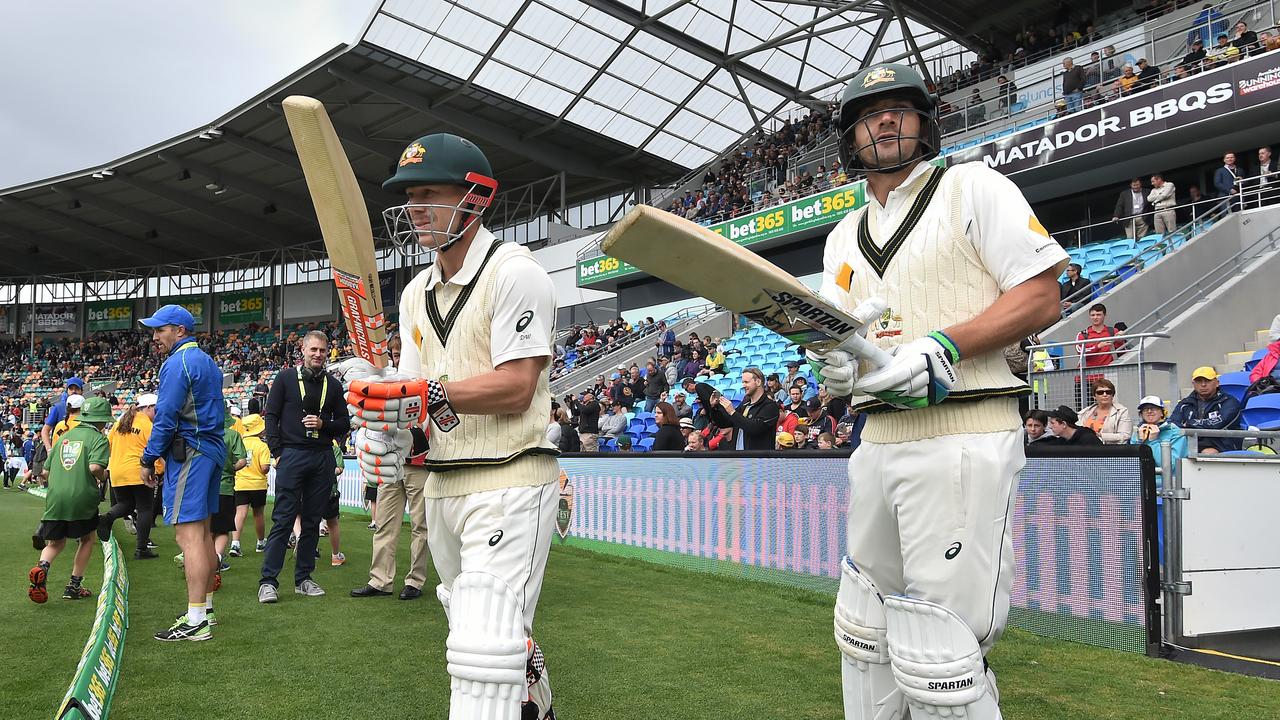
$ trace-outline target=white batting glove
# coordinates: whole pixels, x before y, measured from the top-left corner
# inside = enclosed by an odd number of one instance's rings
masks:
[[[915,409],[936,405],[945,399],[958,380],[954,366],[959,360],[959,353],[953,341],[942,332],[936,331],[909,343],[895,347],[891,352],[893,359],[891,363],[864,376],[854,384],[854,390],[874,397],[892,406],[903,409]]]
[[[401,375],[393,365],[380,369],[361,357],[352,357],[332,364],[328,366],[328,371],[338,377],[342,383],[344,390],[348,389],[352,381],[363,380],[370,382],[377,382],[407,379],[407,376]]]
[[[850,352],[839,348],[826,351],[806,350],[805,354],[820,383],[825,385],[829,393],[838,397],[847,397],[851,394],[858,375],[858,359]],[[870,324],[880,317],[887,307],[887,303],[883,298],[872,297],[862,301],[850,314],[859,324],[858,334],[865,337]],[[834,299],[825,298],[834,305]]]
[[[412,449],[412,435],[406,430],[384,433],[361,428],[357,431],[355,442],[357,460],[362,474],[367,482],[377,485],[390,484],[400,481],[404,476],[404,466]]]

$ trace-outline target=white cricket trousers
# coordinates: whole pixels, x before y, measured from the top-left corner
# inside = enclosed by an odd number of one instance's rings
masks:
[[[541,591],[555,520],[559,496],[557,484],[550,482],[542,485],[515,487],[473,493],[461,496],[424,499],[430,553],[441,582],[450,591],[460,572],[471,570],[483,571],[503,579],[523,604],[525,634],[531,637],[535,610]]]
[[[936,603],[956,613],[973,631],[984,653],[989,651],[1006,626],[1015,563],[1012,544],[1011,521],[1019,474],[1026,461],[1020,430],[951,435],[901,443],[862,442],[849,459],[851,488],[847,532],[847,552],[861,572],[876,585],[882,596],[904,595]]]

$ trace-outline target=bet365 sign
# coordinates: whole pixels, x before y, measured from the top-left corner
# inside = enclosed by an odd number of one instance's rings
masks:
[[[263,321],[265,317],[265,294],[261,291],[245,291],[234,293],[227,293],[219,296],[219,308],[218,313],[219,323],[224,325]]]

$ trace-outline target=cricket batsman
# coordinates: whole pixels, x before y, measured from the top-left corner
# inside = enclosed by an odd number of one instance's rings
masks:
[[[424,467],[404,470],[425,473],[425,508],[430,552],[441,581],[436,591],[448,617],[447,668],[451,677],[450,720],[554,720],[550,690],[540,649],[531,637],[534,614],[541,589],[558,502],[556,449],[545,439],[546,415],[551,405],[547,374],[556,308],[552,280],[524,246],[498,241],[480,222],[498,187],[489,162],[478,146],[456,135],[439,133],[409,143],[384,189],[401,195],[406,202],[383,213],[396,244],[408,252],[434,251],[436,260],[406,285],[400,304],[401,359],[395,381],[352,381],[347,397],[355,424],[365,429],[356,447],[362,468],[399,467],[408,448],[403,431],[428,420],[434,424]]]
[[[939,168],[928,162],[939,153],[940,137],[935,101],[915,69],[894,63],[864,69],[845,88],[838,107],[839,153],[847,168],[867,172],[867,204],[844,218],[830,234],[825,247],[822,294],[869,323],[868,337],[893,355],[886,367],[861,366],[844,351],[808,354],[832,395],[852,396],[855,407],[868,414],[860,446],[851,457],[847,543],[835,611],[835,636],[841,652],[845,716],[851,720],[944,717],[990,720],[1001,718],[995,679],[984,659],[1006,625],[1014,566],[1010,523],[1018,478],[1025,461],[1016,399],[1030,390],[1008,371],[1001,349],[1053,323],[1060,314],[1057,278],[1069,258],[1047,233],[1014,183],[979,162]]]

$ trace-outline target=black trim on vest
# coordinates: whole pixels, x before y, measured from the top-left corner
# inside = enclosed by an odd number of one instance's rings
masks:
[[[914,201],[899,226],[893,233],[883,248],[876,245],[870,234],[868,224],[869,209],[863,212],[858,225],[858,247],[869,264],[882,279],[889,264],[922,217],[934,195],[947,168],[938,166],[933,171]]]
[[[435,290],[426,292],[426,310],[428,318],[442,346],[446,346],[448,337],[457,319],[470,297],[481,275],[489,261],[504,241],[495,240],[491,245],[471,282],[464,286],[446,316],[441,316],[435,297]]]
[[[973,402],[995,398],[1020,397],[1030,395],[1032,389],[1027,384],[1013,387],[1005,388],[952,391],[947,395],[942,404],[952,404],[958,402]],[[908,409],[895,407],[877,399],[872,399],[855,405],[850,409],[872,414],[876,414],[903,411]]]
[[[503,465],[525,456],[545,455],[556,456],[561,455],[558,449],[538,447],[533,447],[522,450],[503,458],[467,458],[438,461],[426,460],[423,467],[433,471],[442,472],[483,467],[491,467]]]

